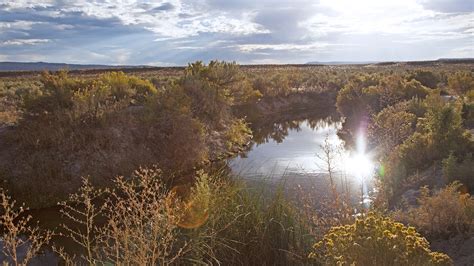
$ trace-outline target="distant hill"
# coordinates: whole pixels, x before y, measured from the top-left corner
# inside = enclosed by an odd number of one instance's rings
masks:
[[[162,67],[157,67],[142,65],[130,66],[132,65],[111,65],[89,64],[74,64],[58,63],[36,62],[0,62],[0,72],[4,72],[5,75],[9,75],[8,72],[29,72],[46,70],[55,71],[63,69],[67,69],[72,71],[77,70],[99,70],[114,69],[118,70],[122,69],[124,70],[128,69],[132,71],[138,69],[148,68],[152,69]],[[474,63],[474,58],[442,58],[437,60],[415,61],[325,61],[314,61],[300,65],[296,64],[295,66],[314,65],[389,65],[402,64],[413,65],[427,65],[435,63],[450,64],[461,64],[465,63],[470,64]]]
[[[137,66],[115,65],[90,65],[74,64],[58,63],[36,62],[0,62],[0,71],[38,71],[45,70],[56,71],[62,69],[75,70],[98,69],[123,68],[142,68],[147,66]]]
[[[321,61],[323,62],[317,61],[312,61],[305,64],[314,65],[357,65],[361,64],[362,65],[367,64],[371,64],[378,63],[378,61]]]
[[[410,65],[425,65],[436,63],[453,64],[474,63],[474,58],[439,58],[441,59],[434,60],[412,61],[334,61],[324,62],[314,61],[306,63],[312,65],[363,65],[367,64],[384,65],[388,65],[401,64],[399,63]]]

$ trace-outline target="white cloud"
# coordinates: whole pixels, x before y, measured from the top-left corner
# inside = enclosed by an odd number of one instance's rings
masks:
[[[190,5],[178,0],[165,1],[154,1],[145,5],[140,1],[90,1],[78,0],[70,3],[61,7],[61,12],[65,13],[70,12],[81,12],[87,16],[94,17],[100,19],[118,19],[124,25],[135,25],[140,26],[157,34],[162,38],[180,38],[198,35],[200,33],[219,33],[224,32],[230,34],[241,35],[266,32],[261,26],[251,21],[252,18],[251,13],[243,13],[236,17],[216,11],[208,10],[201,11],[195,9],[196,5]],[[12,6],[19,8],[31,7],[33,4],[25,0],[25,3],[18,3]],[[170,7],[174,7],[167,10],[155,10],[165,5]],[[46,6],[50,4],[42,3]]]
[[[34,26],[46,26],[52,29],[57,30],[67,30],[72,29],[75,27],[73,25],[65,24],[58,24],[43,22],[36,21],[16,20],[17,21],[7,22],[0,21],[0,30],[3,31],[11,30],[14,31],[28,31],[32,30]]]
[[[291,51],[314,51],[323,50],[331,46],[336,46],[328,43],[313,43],[311,44],[243,44],[235,46],[242,52],[250,53],[261,50],[269,50],[282,51],[286,50]]]
[[[465,46],[474,42],[474,14],[462,0],[452,0],[454,7],[450,7],[451,0],[246,0],[158,0],[154,1],[138,0],[78,0],[74,1],[52,0],[0,0],[0,44],[3,53],[11,57],[18,57],[32,53],[36,45],[42,44],[41,51],[54,57],[56,61],[107,63],[115,64],[156,62],[160,64],[173,64],[215,57],[247,62],[270,60],[282,62],[303,62],[317,60],[413,59],[442,57],[463,55],[472,57],[472,49]]]
[[[37,24],[41,24],[41,22],[37,22],[21,20],[16,20],[18,21],[8,22],[4,22],[0,21],[0,30],[31,30],[33,25]]]
[[[53,6],[55,2],[54,0],[38,0],[40,1],[32,0],[17,0],[13,1],[9,0],[0,0],[0,4],[5,6],[6,11],[7,10],[18,9],[32,8],[37,7],[44,7]]]
[[[12,46],[31,45],[36,45],[50,42],[50,40],[46,39],[10,39],[12,40],[8,40],[1,42],[0,43],[1,46]]]
[[[299,24],[313,33],[313,36],[324,37],[332,34],[353,35],[379,35],[392,36],[394,42],[403,43],[411,43],[420,41],[460,39],[473,37],[470,31],[474,22],[474,17],[472,13],[452,14],[445,14],[430,10],[426,10],[420,3],[410,0],[388,0],[384,1],[374,0],[321,0],[320,5],[331,9],[336,12],[333,14],[317,14]]]

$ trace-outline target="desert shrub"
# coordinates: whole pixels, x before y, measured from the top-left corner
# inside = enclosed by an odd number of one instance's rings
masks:
[[[31,119],[38,119],[48,117],[56,118],[54,116],[70,117],[70,120],[81,119],[84,114],[97,114],[99,109],[111,109],[115,112],[114,107],[117,103],[125,102],[120,108],[127,107],[132,99],[143,102],[145,97],[157,92],[155,87],[149,82],[132,76],[128,76],[121,72],[111,72],[104,74],[99,79],[84,79],[72,78],[68,76],[67,72],[63,71],[54,74],[46,72],[42,74],[41,81],[43,85],[40,89],[41,95],[25,101],[25,110]]]
[[[466,97],[468,101],[473,102],[474,100],[474,89],[472,89],[468,91],[465,96]]]
[[[415,132],[415,133],[405,140],[401,145],[397,147],[395,153],[398,153],[398,157],[408,173],[412,173],[418,169],[422,169],[432,162],[432,160],[436,159],[437,157],[435,153],[431,136],[427,134],[423,134],[419,132]]]
[[[192,99],[187,95],[182,87],[176,86],[170,86],[156,95],[150,98],[145,107],[145,115],[144,124],[145,140],[151,152],[154,156],[166,170],[180,171],[181,170],[185,171],[191,169],[194,165],[207,159],[208,151],[205,141],[205,124],[197,118],[193,117],[192,110]]]
[[[474,128],[474,102],[470,102],[466,103],[463,103],[462,108],[462,113],[463,125],[467,128]]]
[[[363,115],[367,115],[376,114],[386,107],[393,105],[404,100],[409,100],[413,98],[425,98],[429,93],[428,89],[419,82],[415,80],[407,81],[399,75],[388,75],[381,77],[372,75],[359,77],[352,79],[339,91],[336,104],[339,112],[345,116],[355,118],[359,118]]]
[[[249,100],[260,97],[260,93],[251,87],[251,83],[246,80],[246,77],[235,62],[230,63],[217,61],[211,61],[207,66],[200,61],[188,65],[185,70],[184,75],[180,81],[180,84],[192,100],[192,110],[193,114],[202,120],[218,123],[226,119],[230,116],[229,111],[229,107],[234,104],[244,103]]]
[[[269,77],[262,75],[260,75],[252,79],[252,85],[253,87],[264,95],[268,97],[269,96],[271,96],[270,91],[271,85],[271,81],[267,78]]]
[[[43,85],[41,88],[41,95],[35,98],[29,99],[25,102],[25,108],[27,113],[34,115],[40,115],[46,113],[51,113],[66,109],[71,109],[74,103],[72,98],[75,91],[86,85],[86,81],[72,78],[69,78],[67,72],[61,71],[56,74],[51,74],[47,72],[42,73],[41,78],[41,82]]]
[[[425,70],[415,70],[414,73],[409,76],[409,79],[414,79],[421,83],[422,85],[430,88],[433,89],[437,88],[438,83],[440,82],[440,78],[436,74],[431,71]]]
[[[244,145],[248,142],[249,138],[252,134],[252,132],[245,121],[245,120],[241,119],[237,119],[233,121],[233,122],[229,127],[226,132],[226,146],[229,151],[232,147],[236,146],[240,147]]]
[[[208,150],[204,137],[204,126],[202,122],[185,114],[168,113],[164,113],[156,118],[156,122],[146,129],[146,142],[151,154],[161,163],[166,170],[177,171],[187,171],[197,164],[207,160]]]
[[[24,212],[27,210],[24,206],[17,206],[15,201],[2,190],[4,189],[0,189],[0,223],[2,251],[4,255],[2,259],[4,265],[27,265],[34,257],[40,253],[41,248],[51,240],[52,232],[48,231],[42,231],[38,226],[32,226],[30,222],[32,217]]]
[[[23,106],[26,100],[35,98],[41,95],[40,86],[39,82],[35,80],[15,78],[11,80],[0,80],[0,124],[13,125],[17,124],[22,116]]]
[[[363,89],[377,84],[376,78],[372,76],[363,76],[359,77],[355,77],[349,80],[349,81],[338,93],[336,105],[339,112],[345,116],[350,117],[356,117],[365,114],[369,113],[369,108],[368,104],[364,99],[364,93]]]
[[[419,106],[414,109],[424,110],[424,117],[419,117],[418,120],[415,133],[409,136],[400,144],[390,151],[383,161],[384,172],[381,178],[383,190],[389,202],[393,200],[393,196],[399,195],[401,187],[408,182],[407,178],[415,172],[424,170],[435,162],[447,157],[451,152],[456,156],[464,157],[472,148],[473,143],[468,132],[462,126],[462,121],[459,106],[449,103],[444,103],[439,96],[439,92],[435,92],[427,97],[422,103],[418,103],[411,99],[403,110],[413,110],[414,105]],[[390,133],[396,133],[392,127]],[[374,129],[374,125],[370,125]]]
[[[41,84],[38,80],[29,78],[31,79],[13,78],[15,79],[0,79],[0,97],[6,97],[14,101],[21,101],[28,97],[35,97],[41,94],[41,89],[40,91]]]
[[[424,100],[417,97],[415,97],[406,102],[406,106],[405,109],[406,111],[415,115],[417,116],[415,117],[424,117],[427,111],[427,108]]]
[[[446,157],[451,152],[457,152],[459,153],[465,150],[466,146],[470,141],[464,134],[465,131],[462,126],[462,120],[460,111],[457,107],[450,104],[445,104],[442,108],[429,110],[426,117],[427,119],[427,126],[431,134],[432,138],[438,157]]]
[[[122,72],[110,72],[103,74],[99,79],[110,88],[111,96],[119,100],[126,98],[132,98],[139,103],[143,103],[143,102],[147,96],[157,93],[157,90],[154,85],[150,82],[139,78],[134,76],[129,76]]]
[[[415,128],[416,116],[413,114],[403,110],[399,110],[394,106],[389,106],[378,113],[373,117],[369,129],[369,134],[373,142],[381,146],[386,151],[391,151],[395,147],[400,144],[414,132]]]
[[[178,259],[181,255],[186,244],[178,242],[178,223],[181,216],[179,208],[168,197],[169,191],[163,183],[158,170],[142,170],[136,172],[134,178],[129,181],[119,177],[116,181],[117,192],[112,193],[112,198],[108,203],[109,207],[106,213],[107,223],[103,232],[102,249],[104,256],[104,261],[122,265],[152,265],[156,264],[167,265]]]
[[[100,81],[94,80],[81,80],[69,78],[66,72],[60,72],[55,75],[47,73],[43,74],[42,81],[44,85],[42,95],[25,103],[25,119],[19,124],[17,137],[19,142],[22,146],[37,150],[46,149],[71,149],[78,144],[82,145],[84,138],[89,138],[86,134],[88,129],[95,128],[99,128],[104,122],[106,116],[125,108],[130,104],[126,101],[118,101],[110,97],[110,88]]]
[[[3,125],[13,125],[18,122],[19,118],[21,117],[21,113],[19,109],[15,104],[14,102],[11,102],[9,98],[5,97],[0,97],[0,126]]]
[[[420,195],[418,199],[419,206],[413,206],[404,211],[396,211],[393,216],[398,220],[416,227],[420,231],[432,237],[440,236],[445,237],[454,234],[471,232],[474,227],[474,200],[469,194],[460,192],[462,184],[455,182],[438,191],[432,192],[426,187],[422,187]]]
[[[272,76],[270,80],[270,84],[271,94],[275,95],[280,95],[284,96],[290,93],[290,82],[287,74],[285,73],[276,73],[276,74]]]
[[[440,160],[446,157],[452,152],[459,155],[462,155],[469,151],[472,144],[469,135],[462,126],[462,121],[459,109],[455,106],[451,104],[444,104],[438,108],[431,106],[428,110],[425,118],[418,123],[416,132],[405,140],[394,152],[398,153],[398,156],[409,174],[416,170],[421,170],[434,160]]]
[[[446,178],[448,182],[459,181],[468,187],[471,194],[474,190],[474,160],[471,152],[462,158],[458,159],[454,154],[450,154],[447,158],[443,160],[443,174],[445,178]]]
[[[474,90],[474,75],[472,71],[459,71],[452,74],[448,77],[448,86],[451,90],[459,95],[463,95],[470,91]]]
[[[421,98],[425,98],[430,92],[428,89],[419,82],[414,80],[410,80],[412,81],[405,81],[402,87],[402,98],[404,99]]]
[[[326,265],[452,265],[451,259],[445,254],[430,251],[428,241],[417,233],[413,227],[407,227],[379,214],[369,213],[365,218],[357,219],[354,224],[342,226],[334,227],[325,235],[324,239],[314,245],[309,257],[315,259],[319,262]]]
[[[101,241],[101,232],[97,224],[98,219],[102,218],[107,205],[101,205],[96,202],[102,198],[107,191],[94,188],[88,178],[82,178],[82,184],[78,191],[69,195],[68,200],[58,203],[61,207],[60,212],[68,223],[61,224],[64,233],[59,234],[71,240],[80,247],[83,253],[78,258],[76,254],[69,254],[65,253],[63,247],[52,247],[66,262],[73,263],[74,259],[84,261],[91,265],[97,264],[99,261],[100,251],[98,242]]]
[[[83,248],[83,254],[80,258],[75,254],[68,254],[63,247],[55,247],[56,252],[67,262],[78,263],[86,262],[91,265],[110,263],[120,265],[153,265],[158,264],[167,265],[178,259],[187,243],[177,241],[178,223],[181,216],[179,207],[173,199],[169,197],[169,190],[163,181],[160,170],[150,169],[140,169],[129,179],[122,177],[116,177],[114,189],[107,191],[101,191],[96,189],[85,179],[81,188],[76,194],[72,194],[69,201],[62,203],[64,217],[69,221],[64,227],[67,231],[63,235],[71,239]],[[96,223],[99,219],[106,222],[102,225]]]

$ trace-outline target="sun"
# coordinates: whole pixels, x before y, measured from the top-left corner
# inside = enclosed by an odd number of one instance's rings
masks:
[[[347,158],[348,169],[354,176],[360,180],[364,180],[364,179],[372,177],[375,167],[372,159],[368,152],[366,154],[366,141],[363,133],[359,133],[357,137],[356,144],[356,151]]]
[[[364,154],[358,153],[348,158],[348,164],[350,172],[354,174],[357,178],[361,179],[368,178],[373,174],[374,169],[374,165],[372,161],[367,154]]]

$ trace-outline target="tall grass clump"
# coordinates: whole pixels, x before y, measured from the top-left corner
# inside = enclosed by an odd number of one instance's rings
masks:
[[[186,231],[185,234],[190,240],[193,250],[191,254],[191,260],[203,261],[207,263],[218,264],[261,265],[265,264],[280,265],[286,265],[305,262],[306,258],[305,254],[310,246],[310,239],[308,225],[299,214],[296,209],[285,197],[281,189],[271,193],[257,188],[251,189],[244,183],[221,176],[204,174],[205,178],[200,180],[208,180],[211,195],[208,207],[209,212],[207,221],[200,227]]]

